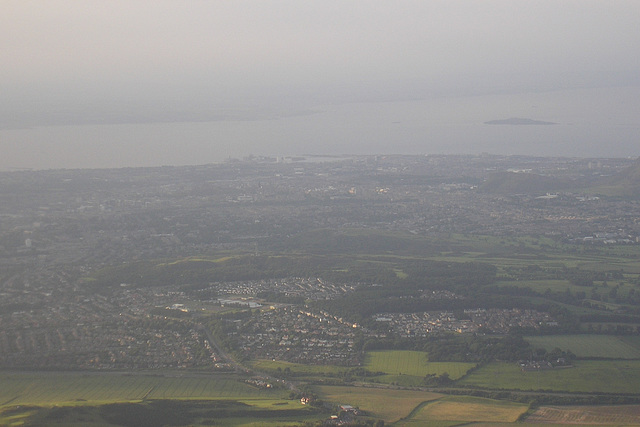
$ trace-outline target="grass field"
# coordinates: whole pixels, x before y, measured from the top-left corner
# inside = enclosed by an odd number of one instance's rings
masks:
[[[640,375],[640,361],[633,360],[621,361],[577,361],[574,368],[554,369],[529,372],[524,372],[514,363],[492,363],[482,367],[461,380],[458,384],[488,388],[499,389],[530,390],[546,390],[578,392],[639,393]]]
[[[543,294],[548,289],[553,292],[565,292],[567,289],[574,293],[580,291],[585,291],[586,288],[573,285],[567,280],[511,280],[507,281],[503,280],[494,283],[499,286],[511,286],[521,288],[529,288],[541,294]]]
[[[0,406],[11,405],[85,404],[92,403],[135,401],[146,399],[236,399],[279,398],[285,395],[285,391],[261,390],[227,377],[171,377],[136,375],[106,374],[56,373],[1,373],[0,378]]]
[[[528,405],[519,403],[465,396],[448,396],[422,405],[407,418],[397,423],[398,426],[409,426],[414,427],[439,423],[484,422],[507,423],[516,421],[520,415],[527,411]]]
[[[290,391],[258,389],[235,379],[223,376],[211,376],[169,377],[146,375],[132,375],[92,373],[1,373],[0,378],[0,426],[20,426],[26,421],[39,425],[82,426],[109,426],[102,418],[105,406],[130,403],[138,406],[129,408],[135,413],[146,413],[145,405],[157,402],[168,402],[172,405],[182,405],[185,411],[197,420],[203,410],[195,407],[193,402],[202,402],[205,413],[217,405],[228,405],[231,409],[216,415],[215,425],[234,426],[274,426],[299,425],[305,421],[313,421],[329,415],[301,405],[299,401],[285,400]],[[203,425],[212,425],[209,421]]]
[[[508,287],[528,288],[542,295],[548,290],[555,293],[560,293],[568,291],[574,294],[584,291],[588,296],[591,292],[591,288],[582,286],[573,285],[567,280],[511,280],[509,281],[503,280],[496,282],[496,286]],[[595,282],[599,287],[598,292],[605,295],[613,288],[617,286],[617,295],[623,298],[627,296],[631,290],[636,288],[635,284],[630,283],[623,280],[611,281],[603,287],[603,281]],[[618,285],[622,282],[621,286]],[[598,304],[604,304],[600,302]]]
[[[468,370],[476,365],[471,363],[447,362],[429,362],[426,353],[415,351],[397,351],[375,351],[366,353],[364,368],[371,372],[385,374],[368,377],[362,380],[388,384],[395,384],[403,386],[419,386],[424,385],[423,379],[427,374],[441,375],[448,372],[450,378],[455,380],[465,375]],[[291,375],[295,375],[299,379],[313,379],[326,376],[341,376],[353,368],[329,365],[307,365],[278,361],[258,360],[251,363],[252,367],[258,371],[268,372],[276,375],[281,374],[288,368]]]
[[[282,373],[287,367],[292,374],[305,376],[332,375],[340,375],[348,371],[351,368],[332,365],[310,365],[287,362],[283,361],[261,360],[257,360],[250,363],[251,367],[258,371],[262,371],[275,374]]]
[[[56,427],[108,427],[123,426],[130,427],[183,426],[208,426],[212,425],[229,427],[272,426],[298,426],[307,421],[312,422],[329,417],[329,412],[302,405],[296,401],[271,400],[245,402],[232,400],[152,400],[141,402],[113,403],[97,405],[33,406],[9,406],[0,411],[0,425],[5,426],[37,425]]]
[[[409,415],[415,408],[424,402],[433,401],[443,396],[435,393],[418,391],[370,388],[334,386],[316,386],[317,393],[323,400],[332,402],[336,404],[347,404],[361,409],[365,411],[375,418],[382,419],[386,422],[394,422]]]
[[[606,358],[629,359],[640,359],[640,337],[634,336],[623,336],[601,335],[586,334],[584,335],[533,336],[525,338],[534,348],[543,348],[549,351],[557,347],[565,351],[568,350],[572,352],[577,356],[583,358]]]
[[[448,362],[429,362],[426,352],[410,351],[388,350],[390,351],[377,351],[367,352],[365,360],[364,367],[371,372],[383,372],[387,374],[395,376],[404,375],[413,376],[421,378],[429,374],[441,375],[446,372],[452,380],[460,379],[470,369],[476,365],[472,363]]]

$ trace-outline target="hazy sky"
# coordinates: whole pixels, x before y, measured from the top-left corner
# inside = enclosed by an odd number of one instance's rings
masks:
[[[496,95],[621,87],[640,88],[640,1],[537,0],[419,1],[332,0],[312,1],[166,1],[152,0],[50,1],[2,0],[0,19],[0,130],[49,125],[108,124],[263,119],[302,114],[332,105],[361,102],[390,102],[452,97]],[[632,98],[630,108],[640,112],[640,100]]]

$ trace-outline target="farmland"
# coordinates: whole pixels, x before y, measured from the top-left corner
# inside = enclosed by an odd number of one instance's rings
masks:
[[[459,379],[466,374],[468,370],[474,367],[474,363],[448,362],[429,362],[426,352],[395,350],[375,351],[367,352],[363,366],[369,373],[360,380],[384,383],[392,383],[405,386],[419,386],[424,385],[423,378],[428,375],[439,376],[446,374],[453,380]],[[298,378],[303,378],[307,380],[325,377],[344,377],[358,373],[353,368],[330,365],[309,365],[279,361],[259,360],[250,363],[255,370],[278,374],[292,375]]]
[[[318,394],[322,399],[330,401],[337,404],[347,404],[358,407],[372,415],[375,418],[383,419],[387,422],[393,422],[405,417],[413,411],[416,407],[422,403],[439,399],[442,395],[435,393],[405,390],[395,390],[371,388],[363,388],[336,386],[316,386]]]
[[[248,425],[270,416],[274,425],[321,420],[338,413],[337,403],[358,406],[368,413],[356,421],[384,420],[413,426],[470,423],[513,423],[527,404],[630,403],[640,400],[640,229],[637,200],[586,198],[581,192],[559,192],[556,198],[537,197],[549,191],[493,193],[485,184],[497,170],[532,168],[572,180],[595,175],[588,162],[515,158],[432,158],[392,156],[344,163],[291,165],[247,162],[193,169],[31,173],[8,175],[3,184],[0,290],[0,386],[1,426],[28,418],[33,424],[50,425],[53,419],[125,425],[114,414],[127,410],[134,416],[163,413],[173,423],[167,406],[185,414],[184,424]],[[630,162],[614,163],[605,172],[612,175]]]
[[[345,374],[350,368],[332,365],[309,365],[282,361],[264,360],[257,360],[250,363],[251,367],[259,371],[267,372],[275,374],[284,372],[292,375],[308,377],[321,375],[336,376]]]
[[[278,401],[262,401],[257,405],[253,402],[247,402],[219,399],[221,400],[150,400],[142,402],[116,402],[97,405],[85,405],[41,407],[29,406],[13,406],[0,412],[0,425],[18,425],[77,426],[94,426],[156,427],[161,425],[188,426],[222,425],[227,426],[251,426],[257,423],[262,426],[274,426],[299,425],[306,421],[312,421],[327,415],[314,408],[304,407],[298,403]]]
[[[530,415],[526,418],[526,422],[536,423],[581,424],[604,424],[627,425],[636,425],[640,424],[640,406],[636,405],[626,405],[624,406],[593,406],[589,407],[577,406],[544,406],[537,409]]]
[[[347,404],[358,407],[374,418],[396,423],[400,426],[421,426],[425,425],[444,426],[460,424],[462,422],[499,422],[503,423],[514,422],[528,409],[528,405],[524,404],[498,400],[463,396],[448,396],[430,392],[389,389],[342,387],[338,386],[320,386],[315,388],[322,399],[338,404]]]
[[[524,372],[515,364],[495,362],[482,367],[461,380],[460,385],[497,389],[530,390],[546,390],[574,392],[637,393],[640,382],[640,361],[585,361],[575,361],[575,367],[562,369],[559,368]]]
[[[435,376],[442,376],[443,374],[454,380],[458,379],[465,375],[469,369],[473,368],[476,365],[472,363],[450,362],[429,362],[427,353],[415,351],[387,350],[389,351],[376,351],[368,352],[365,358],[364,366],[368,371],[376,373],[380,372],[385,374],[373,377],[373,381],[384,383],[390,383],[405,386],[419,386],[424,385],[423,379],[428,375]]]
[[[554,348],[560,348],[570,351],[580,358],[600,358],[623,359],[640,359],[640,338],[636,336],[589,335],[565,335],[559,336],[553,335],[551,336],[537,336],[527,337],[526,339],[534,348],[545,348],[548,352]]]
[[[365,360],[365,368],[372,372],[382,372],[392,375],[404,375],[422,377],[429,374],[440,375],[447,373],[453,381],[465,375],[468,370],[475,366],[475,364],[469,363],[443,362],[429,362],[427,354],[423,352],[413,351],[374,351],[367,353]]]
[[[297,425],[306,420],[314,420],[324,416],[321,411],[302,406],[298,400],[285,400],[289,393],[285,390],[259,389],[242,382],[242,378],[227,376],[185,376],[131,375],[96,373],[2,373],[0,377],[0,425],[20,425],[26,421],[50,425],[54,422],[67,426],[72,425],[106,425],[106,420],[113,424],[107,425],[129,425],[138,417],[144,418],[149,426],[155,426],[159,422],[173,422],[177,425],[200,425],[200,420],[207,426],[213,421],[228,426],[250,425],[256,422],[263,422],[267,425]],[[122,413],[128,413],[129,419],[122,419]]]
[[[20,373],[16,374],[2,373],[0,377],[0,405],[10,405],[88,404],[121,401],[139,401],[145,399],[271,399],[283,397],[284,392],[257,389],[230,377],[173,377],[137,375],[64,373]]]
[[[517,421],[518,417],[527,411],[529,405],[504,401],[464,396],[447,396],[420,406],[415,412],[397,424],[401,426],[413,426],[430,425],[434,422],[438,423],[483,422],[505,423]]]

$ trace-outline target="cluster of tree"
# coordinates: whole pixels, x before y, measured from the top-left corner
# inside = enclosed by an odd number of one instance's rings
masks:
[[[483,362],[496,360],[509,361],[516,361],[529,358],[532,350],[530,345],[521,335],[511,334],[502,337],[475,335],[462,336],[449,334],[441,334],[425,338],[417,339],[387,338],[366,340],[363,345],[363,351],[396,349],[394,350],[414,350],[427,352],[430,361]]]
[[[423,383],[428,386],[445,386],[449,385],[454,382],[446,371],[440,375],[432,374],[428,374],[423,378]]]
[[[420,289],[446,289],[454,292],[459,291],[467,292],[468,290],[493,283],[496,279],[497,268],[493,265],[484,263],[470,262],[447,262],[422,260],[418,261],[408,262],[402,265],[402,270],[407,276],[404,280],[405,287],[416,287]]]
[[[242,353],[237,350],[237,341],[232,333],[235,332],[236,328],[234,324],[219,316],[220,317],[213,317],[208,320],[205,326],[209,332],[214,336],[217,343],[219,345],[226,351],[231,353],[235,357],[240,360],[243,356]]]
[[[579,286],[593,286],[595,281],[619,280],[623,278],[622,272],[618,271],[603,272],[597,271],[588,271],[580,270],[576,269],[569,269],[565,270],[565,278],[574,285]]]
[[[150,314],[169,318],[182,319],[187,319],[191,318],[191,314],[180,310],[176,310],[164,307],[154,307],[150,312]]]
[[[619,323],[636,324],[640,325],[640,316],[634,315],[598,313],[594,314],[585,314],[580,316],[580,322],[614,323]]]
[[[410,235],[392,235],[388,233],[371,231],[364,233],[356,231],[352,233],[327,229],[320,229],[298,233],[281,241],[276,238],[270,239],[268,248],[275,250],[302,251],[309,253],[326,254],[355,254],[362,253],[369,254],[378,253],[382,254],[390,252],[404,254],[416,254],[435,253],[447,249],[439,243],[425,239],[417,239]],[[369,208],[362,206],[369,215],[376,215],[375,203]],[[395,213],[390,213],[385,210],[377,215],[389,215],[391,220],[395,219]]]
[[[451,388],[446,390],[446,394],[481,397],[490,399],[505,400],[530,404],[532,408],[543,405],[607,405],[640,404],[640,396],[636,395],[632,396],[612,394],[587,394],[575,393],[571,394],[563,393],[529,392],[525,393],[502,390],[464,389],[459,389]]]
[[[449,336],[435,337],[426,341],[423,348],[429,355],[429,360],[434,361],[457,361],[474,362],[499,360],[508,361],[516,361],[525,358],[530,351],[530,344],[518,335],[508,335],[504,337],[495,337],[479,336],[463,337]]]

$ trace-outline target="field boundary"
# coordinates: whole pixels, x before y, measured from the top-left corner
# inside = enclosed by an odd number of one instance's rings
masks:
[[[409,421],[421,410],[427,405],[434,402],[438,400],[438,399],[434,400],[427,400],[420,403],[405,417],[401,418],[402,421]]]

